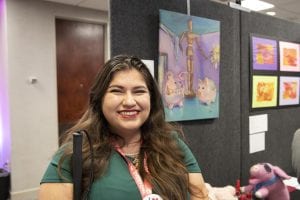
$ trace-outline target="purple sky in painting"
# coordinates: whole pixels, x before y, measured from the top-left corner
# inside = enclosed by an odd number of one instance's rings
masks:
[[[209,33],[204,35],[198,36],[199,45],[202,51],[205,55],[203,56],[195,43],[194,46],[194,82],[193,80],[194,89],[196,89],[198,85],[198,79],[203,79],[207,77],[215,82],[217,89],[219,89],[219,77],[220,65],[218,64],[216,68],[212,65],[210,61],[211,49],[214,47],[219,45],[220,33],[216,32],[217,33]],[[168,34],[160,29],[160,41],[159,45],[160,53],[166,53],[168,56],[168,69],[172,71],[173,73],[178,75],[181,72],[187,71],[186,66],[186,55],[185,51],[187,44],[184,39],[182,44],[183,48],[183,51],[180,51],[178,45],[175,41],[176,39],[172,37]]]
[[[267,39],[263,38],[256,37],[252,37],[252,59],[253,69],[256,70],[277,70],[278,66],[278,57],[277,48],[277,44],[276,40]],[[271,45],[275,48],[273,48],[274,62],[273,64],[260,64],[256,62],[256,57],[258,52],[257,45],[259,45],[260,44],[267,45]]]

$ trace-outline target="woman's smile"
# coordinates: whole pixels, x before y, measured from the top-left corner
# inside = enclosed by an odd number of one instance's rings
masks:
[[[125,111],[120,111],[118,112],[121,117],[127,119],[135,119],[139,113],[139,111],[133,110],[128,110],[130,111],[123,110]]]

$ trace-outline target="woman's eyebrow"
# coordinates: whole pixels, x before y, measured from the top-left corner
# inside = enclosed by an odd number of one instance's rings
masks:
[[[138,86],[134,86],[133,89],[148,89],[146,86],[142,85]],[[107,88],[124,88],[124,86],[118,85],[111,85]]]
[[[133,88],[135,89],[149,89],[145,86],[137,86],[135,87]]]
[[[123,88],[123,86],[119,85],[111,85],[107,88],[115,88],[113,87],[118,88]]]

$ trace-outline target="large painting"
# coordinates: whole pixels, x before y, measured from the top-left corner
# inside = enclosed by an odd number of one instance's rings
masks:
[[[164,10],[160,10],[159,46],[159,60],[158,79],[164,103],[166,116],[166,121],[177,121],[216,118],[219,116],[219,83],[220,61],[220,22],[218,21]]]

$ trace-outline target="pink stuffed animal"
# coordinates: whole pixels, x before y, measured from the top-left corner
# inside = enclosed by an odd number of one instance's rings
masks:
[[[259,198],[266,198],[269,200],[288,200],[290,199],[288,190],[282,180],[291,178],[290,176],[286,174],[283,170],[276,166],[274,166],[269,163],[258,163],[250,168],[250,174],[249,185],[241,188],[242,191],[248,192],[253,191],[254,195]]]

